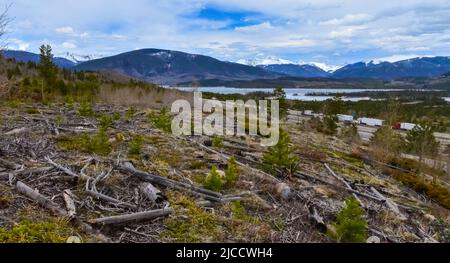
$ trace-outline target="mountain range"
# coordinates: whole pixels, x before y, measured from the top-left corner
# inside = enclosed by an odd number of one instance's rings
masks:
[[[433,77],[442,75],[450,72],[450,57],[420,57],[394,62],[384,62],[380,61],[360,62],[344,66],[340,68],[319,63],[292,62],[274,57],[261,58],[250,60],[241,60],[236,63],[218,60],[211,57],[169,50],[155,49],[141,49],[108,57],[98,58],[100,56],[83,56],[65,53],[60,57],[55,57],[54,61],[59,67],[93,71],[102,70],[115,71],[128,76],[160,84],[169,85],[209,80],[226,81],[264,79],[276,79],[282,77],[317,78],[346,79],[369,79],[392,80],[407,77]],[[21,62],[39,62],[39,55],[24,51],[14,51],[8,50],[2,52],[5,57],[14,59]]]
[[[39,63],[40,59],[40,55],[33,53],[24,51],[6,50],[0,52],[3,56],[10,59],[14,59],[18,62],[26,62],[24,63],[30,62]],[[54,57],[53,61],[58,67],[63,68],[73,68],[77,63],[74,62],[65,58],[59,57]]]
[[[233,80],[249,80],[257,78],[276,78],[281,76],[280,74],[268,71],[261,68],[229,62],[221,61],[207,56],[192,54],[176,51],[156,49],[143,49],[120,54],[115,56],[98,59],[85,62],[79,64],[74,67],[77,70],[114,70],[126,75],[160,84],[174,84],[182,82],[210,79]]]
[[[432,77],[442,75],[450,72],[450,57],[421,57],[419,58],[414,58],[391,63],[392,62],[376,62],[372,61],[368,63],[361,62],[345,66],[335,71],[331,76],[335,78],[375,78],[389,80],[406,77]]]

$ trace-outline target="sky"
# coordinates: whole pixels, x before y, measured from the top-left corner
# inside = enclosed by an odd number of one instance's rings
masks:
[[[275,0],[121,0],[0,0],[0,8],[12,2],[8,15],[13,19],[8,29],[8,48],[38,53],[39,45],[46,43],[51,44],[56,55],[68,52],[80,55],[106,56],[143,48],[162,48],[212,56],[221,60],[234,61],[272,56],[291,61],[311,61],[337,65],[343,65],[360,61],[380,60],[393,61],[420,56],[450,56],[450,0]]]

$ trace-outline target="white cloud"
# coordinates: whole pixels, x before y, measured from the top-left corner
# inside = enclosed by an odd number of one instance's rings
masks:
[[[242,32],[259,32],[274,29],[270,22],[266,22],[259,24],[255,25],[239,27],[235,28],[235,31]]]
[[[295,61],[299,60],[325,62],[332,64],[340,64],[406,53],[421,55],[450,55],[450,2],[446,0],[405,0],[401,1],[385,0],[279,0],[275,1],[257,0],[136,0],[132,1],[106,0],[89,1],[85,0],[71,1],[45,0],[36,1],[22,0],[15,0],[9,14],[15,18],[11,27],[10,38],[23,41],[21,45],[15,44],[11,46],[37,52],[43,39],[48,39],[52,43],[61,43],[54,46],[55,52],[65,52],[67,48],[78,54],[99,54],[110,55],[138,48],[164,48],[211,55],[220,59],[236,61],[242,58],[250,58],[260,53],[273,55]],[[230,12],[253,13],[239,21],[233,21],[229,18],[216,20],[194,17],[204,7],[211,7]],[[233,30],[233,22],[237,22],[239,26]],[[249,20],[256,24],[249,26]]]
[[[30,46],[30,44],[21,40],[17,39],[10,39],[8,43],[7,44],[7,48],[13,50],[27,51]]]
[[[72,42],[65,42],[61,44],[61,48],[66,49],[73,49],[77,48],[77,45]]]
[[[57,28],[56,27],[55,32],[60,33],[68,34],[72,34],[74,33],[74,29],[71,27],[59,27],[61,28]]]
[[[347,15],[346,15],[342,18],[337,19],[337,18],[322,22],[318,23],[321,25],[329,25],[333,26],[346,25],[358,24],[363,23],[369,21],[373,18],[371,15],[365,14],[349,14]]]

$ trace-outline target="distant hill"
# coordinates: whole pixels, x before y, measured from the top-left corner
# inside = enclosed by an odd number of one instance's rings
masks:
[[[40,59],[38,54],[33,53],[24,51],[5,50],[5,51],[0,52],[4,55],[3,56],[10,59],[14,59],[18,62],[30,62],[39,63]],[[53,61],[58,67],[65,68],[73,68],[76,64],[73,62],[67,59],[58,57],[54,57]]]
[[[207,56],[191,54],[176,51],[156,49],[143,49],[124,53],[110,57],[93,60],[78,64],[74,69],[81,70],[114,70],[133,77],[160,84],[172,84],[212,79],[229,80],[249,80],[259,78],[263,79],[268,78],[275,78],[280,76],[280,74],[267,71],[261,68],[234,63],[221,61]]]
[[[395,62],[394,63],[386,62],[376,63],[372,61],[368,63],[362,62],[351,64],[339,69],[332,74],[332,78],[372,78],[390,80],[405,77],[433,77],[442,75],[450,71],[450,57],[424,57],[422,58],[416,58]]]
[[[273,64],[269,65],[258,65],[258,67],[260,67],[268,71],[270,71],[290,76],[297,77],[329,77],[332,75],[331,74],[316,66],[312,65],[286,64]]]

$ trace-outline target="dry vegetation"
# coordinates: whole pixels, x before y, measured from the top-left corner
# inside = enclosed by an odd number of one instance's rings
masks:
[[[137,108],[115,105],[108,99],[124,96],[120,92],[104,96],[109,104],[92,104],[92,114],[79,115],[80,104],[55,103],[48,105],[5,102],[0,109],[2,118],[0,122],[0,242],[64,242],[70,237],[76,236],[83,242],[332,242],[336,217],[349,196],[355,195],[363,206],[364,218],[368,222],[367,236],[379,236],[382,242],[450,242],[449,215],[444,203],[406,183],[387,171],[385,165],[372,163],[365,156],[364,147],[344,139],[311,132],[306,125],[288,125],[283,128],[288,131],[299,160],[299,170],[287,177],[275,177],[260,170],[262,157],[268,150],[259,146],[259,138],[175,137],[156,128],[149,119],[149,106],[140,103],[141,95],[123,104],[133,103]],[[237,183],[211,191],[204,188],[205,182],[211,175],[214,166],[224,186],[230,157],[235,157],[239,175]],[[448,191],[448,185],[441,186]]]

